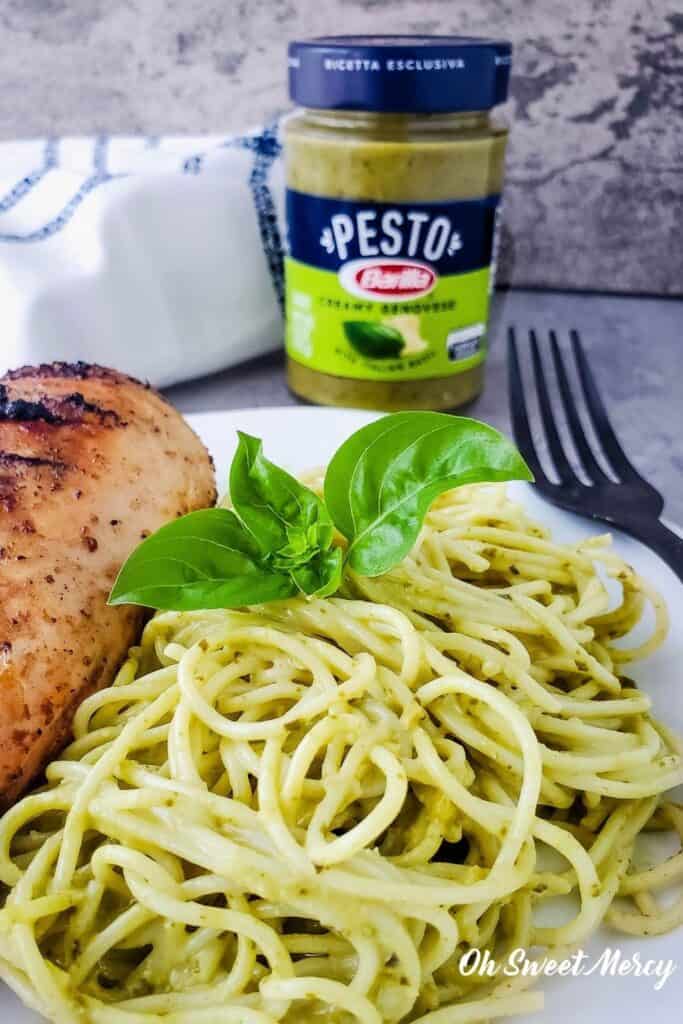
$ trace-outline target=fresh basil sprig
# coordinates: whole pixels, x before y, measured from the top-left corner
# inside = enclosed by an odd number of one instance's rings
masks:
[[[340,548],[332,545],[335,527],[323,502],[315,493],[262,455],[262,441],[239,431],[238,445],[230,470],[230,493],[235,511],[219,508],[190,513],[161,528],[134,551],[121,570],[110,595],[109,604],[135,603],[159,609],[190,610],[205,608],[233,608],[279,600],[300,593],[323,597],[337,590],[341,582],[343,554]]]
[[[431,412],[407,412],[385,416],[354,433],[336,452],[325,474],[324,499],[263,456],[261,440],[240,432],[230,472],[230,498],[235,511],[219,507],[191,513],[161,528],[136,549],[122,567],[109,598],[109,604],[138,604],[159,609],[185,610],[240,607],[284,599],[300,593],[324,597],[336,592],[342,581],[343,549],[334,543],[334,527],[349,541],[345,564],[361,575],[376,576],[389,570],[405,557],[415,542],[430,504],[443,491],[467,483],[518,479],[529,480],[533,477],[515,447],[493,428],[474,420]]]
[[[325,501],[336,526],[349,542],[347,561],[350,568],[363,576],[376,576],[388,571],[406,556],[414,544],[430,505],[442,492],[466,484],[489,481],[532,480],[532,475],[517,449],[492,427],[472,419],[435,412],[404,412],[384,417],[358,430],[337,451],[327,469],[324,488]]]
[[[233,512],[222,508],[211,508],[190,513],[165,525],[139,545],[124,563],[109,597],[109,604],[136,604],[159,609],[178,610],[239,607],[249,603],[263,603],[292,596],[298,590],[290,576],[263,564],[257,545]]]
[[[334,526],[325,505],[315,493],[291,475],[265,458],[262,453],[262,440],[238,431],[238,446],[231,465],[229,484],[232,505],[246,528],[253,536],[263,555],[275,565],[287,569],[305,564],[317,551],[330,547],[334,532]]]
[[[337,589],[341,581],[342,553],[338,547],[332,548],[334,526],[324,503],[312,490],[263,456],[261,440],[238,431],[238,446],[231,465],[229,484],[231,501],[239,518],[260,549],[262,561],[276,572],[289,573],[297,588],[307,595],[325,596]]]

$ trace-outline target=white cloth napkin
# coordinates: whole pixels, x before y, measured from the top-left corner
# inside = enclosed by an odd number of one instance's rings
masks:
[[[0,370],[55,360],[95,362],[115,367],[159,386],[212,372],[282,345],[282,256],[284,183],[277,126],[230,138],[70,138],[0,143]]]

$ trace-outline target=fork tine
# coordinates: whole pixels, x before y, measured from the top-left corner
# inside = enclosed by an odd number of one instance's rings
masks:
[[[535,478],[536,483],[550,483],[541,465],[531,431],[524,392],[524,388],[519,361],[514,327],[510,326],[508,330],[508,374],[509,400],[514,438]]]
[[[571,329],[570,336],[573,350],[586,403],[596,435],[612,467],[621,479],[641,481],[642,479],[625,454],[612,428],[603,402],[594,380],[577,331]]]
[[[545,433],[549,451],[557,473],[563,485],[577,483],[577,477],[566,455],[555,421],[537,339],[536,332],[532,329],[529,334],[534,375],[538,396],[541,419]]]
[[[598,463],[591,449],[582,425],[572,393],[568,377],[555,331],[550,329],[549,334],[554,365],[563,405],[571,436],[583,467],[588,477],[594,482],[604,482],[610,479]]]

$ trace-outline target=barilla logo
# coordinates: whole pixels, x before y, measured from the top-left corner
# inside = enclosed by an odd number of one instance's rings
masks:
[[[386,258],[384,259],[364,259],[351,261],[340,268],[339,279],[343,288],[355,296],[377,301],[386,300],[407,300],[421,297],[429,293],[437,283],[438,277],[435,271],[429,266],[420,262]]]

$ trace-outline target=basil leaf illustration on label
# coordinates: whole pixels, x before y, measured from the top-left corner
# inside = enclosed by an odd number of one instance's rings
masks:
[[[303,565],[318,551],[327,549],[332,541],[334,530],[330,516],[324,504],[316,494],[285,471],[264,457],[261,440],[238,431],[239,443],[230,469],[230,498],[237,514],[254,539],[262,554],[270,559],[274,567],[283,570]]]
[[[389,325],[367,321],[345,321],[343,326],[346,337],[350,345],[361,355],[367,358],[390,358],[399,356],[403,349],[405,340],[403,336],[399,330]]]
[[[109,598],[109,605],[137,604],[160,609],[184,610],[238,607],[286,598],[297,592],[296,584],[288,574],[275,572],[262,564],[257,545],[233,512],[226,509],[214,508],[190,513],[164,526],[138,546],[122,567]]]
[[[325,500],[335,525],[350,540],[346,563],[360,575],[375,576],[386,572],[403,559],[414,545],[429,507],[438,495],[456,486],[484,481],[531,480],[532,475],[517,449],[494,428],[472,419],[434,412],[405,412],[387,416],[360,429],[343,444],[329,464],[325,479]]]

